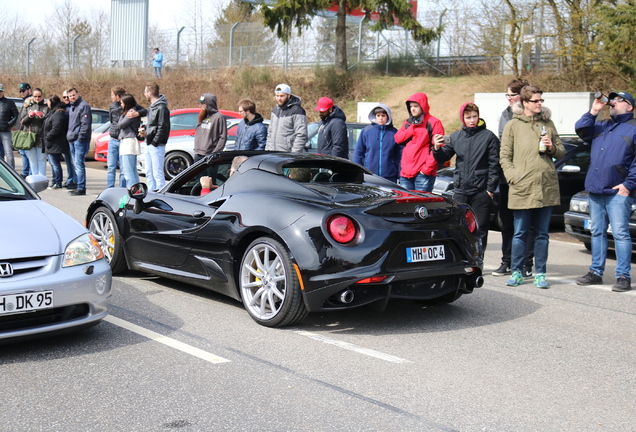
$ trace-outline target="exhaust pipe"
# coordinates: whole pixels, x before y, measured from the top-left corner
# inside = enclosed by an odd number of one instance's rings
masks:
[[[354,299],[354,295],[353,291],[349,290],[344,290],[346,291],[341,292],[339,298],[340,302],[347,304],[351,303]]]
[[[482,287],[484,283],[484,278],[480,275],[473,275],[475,276],[470,276],[467,280],[467,286],[474,288],[478,288]]]

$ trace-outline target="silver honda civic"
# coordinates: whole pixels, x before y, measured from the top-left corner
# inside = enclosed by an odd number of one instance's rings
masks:
[[[41,336],[69,332],[92,326],[100,322],[108,313],[108,306],[111,295],[111,270],[97,241],[83,226],[62,211],[40,199],[37,193],[45,189],[49,181],[44,176],[34,175],[24,180],[2,160],[0,161],[0,343],[4,343]]]

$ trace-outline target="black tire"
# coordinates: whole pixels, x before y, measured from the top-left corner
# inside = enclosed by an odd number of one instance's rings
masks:
[[[185,152],[179,151],[174,151],[166,154],[164,161],[164,172],[166,179],[170,180],[189,167],[193,164],[193,160],[191,156]]]
[[[591,243],[584,242],[584,247],[589,251],[591,251],[592,250]]]
[[[460,298],[463,294],[457,291],[452,292],[436,298],[423,300],[416,300],[417,303],[427,306],[433,306],[443,304],[448,304],[453,302]]]
[[[114,217],[110,211],[105,207],[99,207],[93,214],[89,222],[89,231],[95,236],[99,243],[111,268],[113,274],[118,274],[126,270],[126,264],[123,251],[122,240]]]
[[[308,314],[303,301],[298,278],[288,253],[284,246],[275,240],[267,237],[263,237],[254,241],[248,246],[241,262],[238,274],[238,284],[243,303],[247,311],[256,322],[266,327],[280,327],[293,324],[303,319]]]

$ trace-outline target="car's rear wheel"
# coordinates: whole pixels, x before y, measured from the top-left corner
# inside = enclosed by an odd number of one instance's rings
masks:
[[[95,236],[99,243],[111,268],[113,274],[121,273],[126,267],[123,251],[122,240],[113,215],[106,207],[100,207],[95,211],[90,220],[89,225],[89,231]]]
[[[585,242],[584,243],[584,247],[589,251],[591,251],[592,250],[591,243]]]
[[[179,151],[169,152],[165,157],[164,162],[164,172],[167,179],[171,179],[175,177],[180,173],[192,165],[193,161],[192,157],[185,152]]]
[[[289,255],[284,246],[274,239],[263,237],[251,243],[244,254],[239,272],[239,286],[244,306],[252,318],[259,324],[270,327],[280,327],[298,322],[308,314],[304,304],[297,275]]]

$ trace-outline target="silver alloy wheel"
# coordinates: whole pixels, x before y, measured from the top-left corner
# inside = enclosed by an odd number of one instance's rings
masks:
[[[251,315],[260,320],[269,320],[277,316],[281,309],[287,293],[287,275],[285,267],[277,250],[268,243],[256,243],[246,254],[240,272],[240,286],[245,305]]]
[[[89,229],[92,234],[96,237],[103,251],[108,262],[111,263],[112,260],[115,253],[116,239],[117,234],[114,229],[112,221],[104,212],[96,212],[94,216],[91,219]]]

